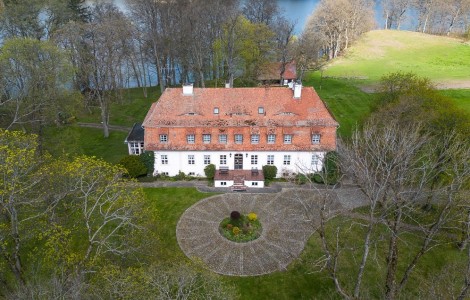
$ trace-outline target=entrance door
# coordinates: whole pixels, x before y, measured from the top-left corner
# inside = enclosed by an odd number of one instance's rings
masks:
[[[241,169],[239,170],[243,169],[243,155],[241,154],[235,154],[234,157],[234,169]]]

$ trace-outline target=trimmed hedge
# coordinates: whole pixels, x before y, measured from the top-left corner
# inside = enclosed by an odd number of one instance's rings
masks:
[[[138,178],[136,177],[147,175],[147,168],[144,164],[139,156],[133,155],[129,155],[122,158],[119,163],[121,165],[126,169],[128,173],[127,175],[132,178]]]

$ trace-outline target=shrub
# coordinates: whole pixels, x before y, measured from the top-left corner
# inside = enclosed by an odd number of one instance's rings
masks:
[[[277,171],[277,167],[272,165],[266,165],[262,167],[263,173],[266,180],[271,180],[276,177]]]
[[[213,164],[209,164],[204,168],[204,172],[207,178],[210,180],[214,179],[215,174],[216,170],[216,166]]]
[[[236,227],[233,227],[232,231],[234,235],[238,235],[240,232],[240,228],[235,226]]]
[[[147,174],[147,168],[142,161],[139,156],[132,155],[128,155],[121,159],[119,163],[121,165],[127,170],[128,174],[128,176],[132,178],[136,178],[140,176],[143,176]]]
[[[185,180],[187,177],[185,173],[181,171],[179,171],[178,175],[173,176],[173,179],[176,180]]]
[[[247,215],[249,216],[247,216],[250,221],[255,221],[257,219],[257,215],[254,213],[252,212]]]
[[[338,155],[336,152],[332,151],[326,154],[322,170],[323,180],[325,184],[336,184],[339,179],[340,175],[340,172],[338,164]]]
[[[239,220],[241,216],[240,212],[236,211],[232,211],[230,215],[230,218],[233,220]]]
[[[155,164],[154,156],[154,152],[152,151],[146,151],[139,156],[144,165],[146,166],[148,175],[149,174],[153,174],[154,168],[154,162]]]

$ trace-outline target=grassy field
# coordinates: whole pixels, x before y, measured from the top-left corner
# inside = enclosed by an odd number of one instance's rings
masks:
[[[376,82],[385,74],[398,71],[413,72],[421,76],[436,80],[442,79],[449,80],[455,80],[470,79],[470,43],[464,43],[460,40],[452,38],[405,31],[385,30],[375,30],[365,34],[341,57],[337,59],[325,69],[324,75],[328,76],[361,79],[366,82]]]
[[[314,263],[320,256],[320,241],[315,233],[309,240],[301,256],[292,263],[286,271],[261,276],[249,277],[241,277],[219,276],[223,281],[236,287],[241,299],[339,299],[327,274],[312,267]],[[213,195],[199,192],[193,188],[161,188],[155,189],[149,188],[145,190],[149,206],[155,211],[156,226],[160,240],[160,246],[158,250],[161,254],[161,260],[175,261],[188,260],[177,245],[176,234],[176,225],[183,212],[189,207],[201,199]],[[454,263],[460,266],[466,254],[460,252],[451,245],[447,244],[435,248],[428,253],[418,265],[416,271],[412,277],[407,289],[409,294],[415,298],[423,280],[439,273],[445,264]],[[381,294],[379,285],[383,283],[385,260],[383,254],[387,252],[386,243],[382,243],[379,247],[373,249],[373,257],[366,269],[365,282],[364,287],[371,298],[380,298]],[[343,217],[338,217],[328,222],[331,234],[335,234],[335,227],[341,228],[341,238],[349,243],[359,243],[364,233],[364,228],[356,223]],[[355,262],[359,261],[358,253],[349,253],[347,249],[343,256],[344,275],[349,276],[355,276]],[[406,249],[417,250],[417,235],[412,233],[401,236],[402,250],[401,254],[403,259],[407,254]],[[376,238],[383,239],[386,229],[378,231]]]
[[[339,136],[346,138],[350,137],[352,129],[361,124],[369,115],[378,101],[378,97],[373,94],[368,94],[360,90],[355,84],[355,82],[351,82],[345,79],[331,78],[322,78],[319,72],[307,74],[304,80],[304,85],[313,86],[323,101],[325,101],[328,107],[340,125],[338,132]]]
[[[470,115],[470,89],[461,89],[457,90],[441,90],[440,92],[444,95],[455,100],[455,102],[460,109],[466,110]]]

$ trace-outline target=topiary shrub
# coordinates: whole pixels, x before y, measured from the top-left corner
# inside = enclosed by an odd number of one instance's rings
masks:
[[[262,168],[265,179],[269,181],[276,177],[277,173],[277,167],[272,165],[264,165]]]
[[[216,170],[216,166],[213,164],[209,164],[204,168],[204,172],[206,176],[209,180],[213,180],[215,175]]]
[[[230,215],[230,218],[233,220],[239,220],[241,216],[240,212],[236,211],[232,211]]]
[[[119,163],[122,166],[126,169],[128,173],[127,175],[132,178],[136,178],[140,176],[143,176],[147,174],[147,168],[142,161],[139,156],[132,155],[128,155],[121,159]]]
[[[323,183],[332,185],[337,183],[340,177],[340,172],[338,164],[338,156],[337,152],[331,151],[326,154],[325,157],[323,166],[322,171]]]
[[[147,170],[147,174],[153,174],[154,168],[155,159],[154,158],[154,152],[152,151],[147,151],[139,155],[140,158],[144,165],[146,166]]]

